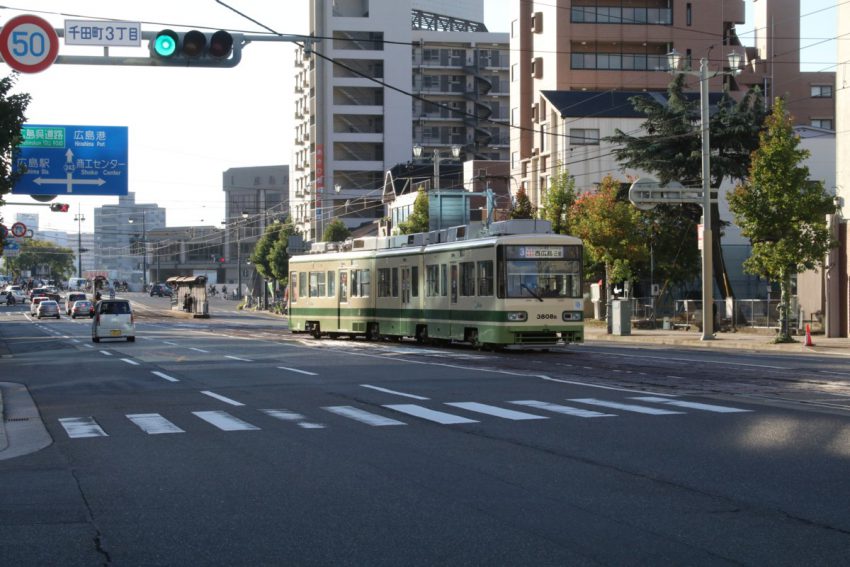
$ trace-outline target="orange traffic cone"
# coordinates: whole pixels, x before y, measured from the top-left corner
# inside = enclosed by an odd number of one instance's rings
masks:
[[[813,347],[815,346],[812,340],[810,329],[810,324],[806,324],[806,335],[805,346],[808,347]]]

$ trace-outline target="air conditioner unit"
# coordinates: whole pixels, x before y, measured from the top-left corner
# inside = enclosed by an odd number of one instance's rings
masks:
[[[541,57],[537,57],[532,59],[531,68],[531,76],[534,78],[542,78],[543,72],[543,61]]]
[[[530,24],[531,22],[530,28],[532,33],[542,33],[543,27],[543,16],[542,12],[535,12],[531,14]]]

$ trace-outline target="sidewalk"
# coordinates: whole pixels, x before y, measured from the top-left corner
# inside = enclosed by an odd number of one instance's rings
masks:
[[[827,338],[822,335],[812,335],[813,347],[805,347],[805,335],[795,336],[797,343],[775,344],[771,342],[776,333],[768,330],[742,329],[735,332],[716,332],[714,340],[701,341],[701,332],[694,330],[630,329],[630,335],[607,335],[605,321],[587,320],[585,326],[585,342],[608,342],[646,346],[667,345],[691,348],[704,348],[797,353],[804,352],[821,354],[850,355],[850,338]]]

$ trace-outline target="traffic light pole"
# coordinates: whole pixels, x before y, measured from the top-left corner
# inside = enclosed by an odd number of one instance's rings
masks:
[[[85,217],[80,212],[78,203],[78,213],[75,217],[75,219],[78,223],[78,278],[82,277],[82,256],[81,233],[81,222],[85,220]]]

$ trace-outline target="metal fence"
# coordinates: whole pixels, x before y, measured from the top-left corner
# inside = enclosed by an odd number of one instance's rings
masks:
[[[779,328],[779,299],[751,299],[725,300],[714,300],[717,328],[732,327]],[[651,321],[660,327],[666,322],[671,325],[692,325],[700,328],[702,321],[702,300],[688,300],[662,301],[657,298],[630,298],[631,315],[632,321]],[[820,323],[816,318],[805,319],[796,307],[796,302],[792,301],[791,310],[791,327],[801,327],[805,323]]]

